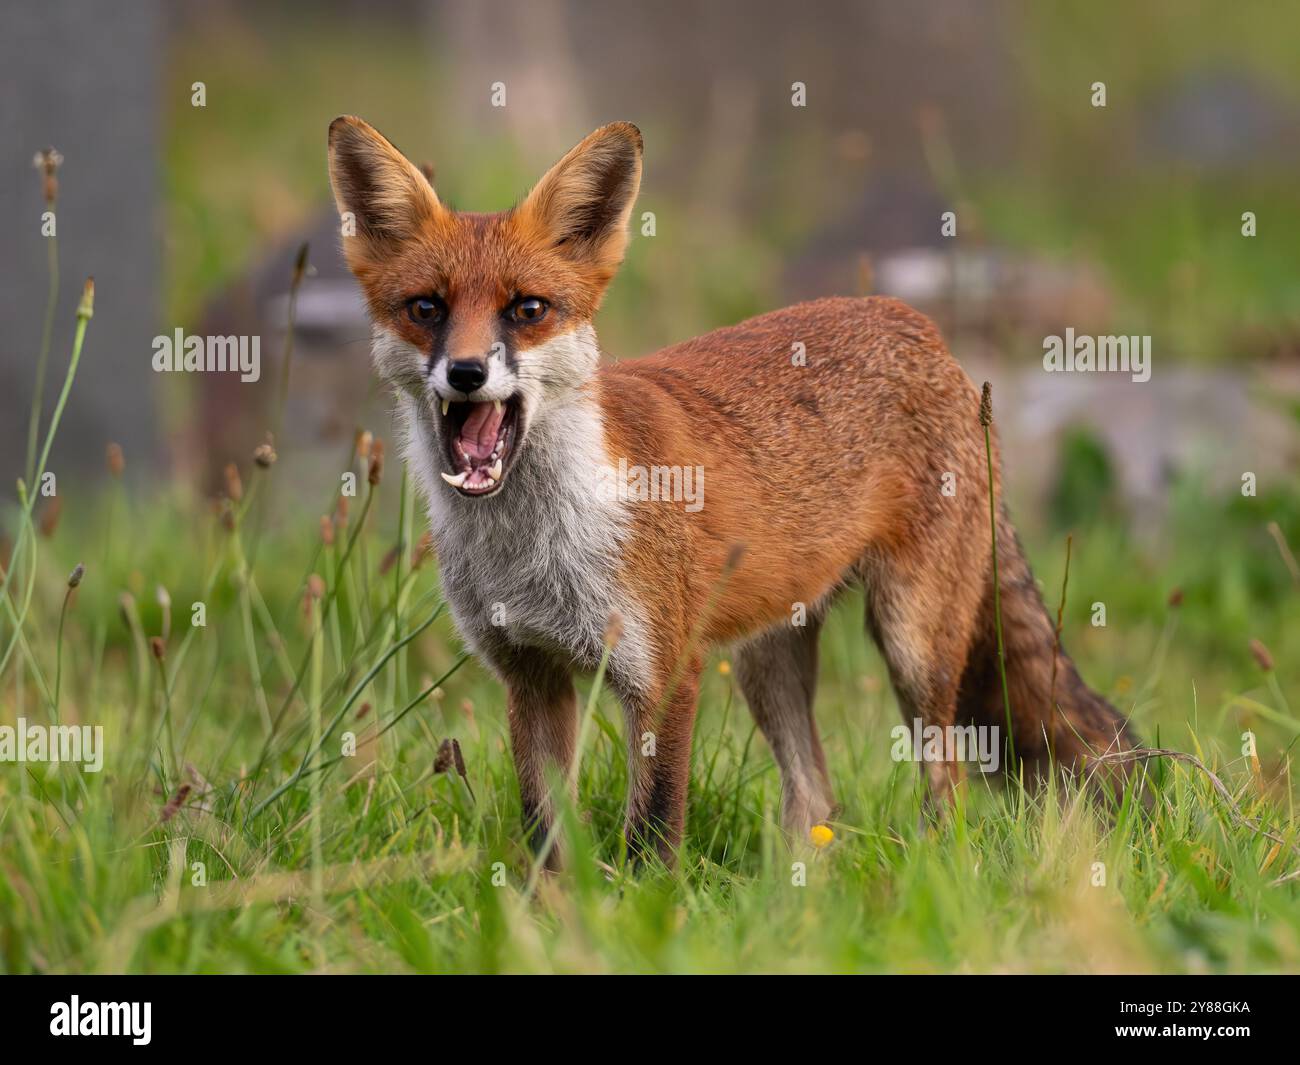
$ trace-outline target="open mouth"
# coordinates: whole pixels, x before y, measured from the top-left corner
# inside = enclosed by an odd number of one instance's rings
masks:
[[[481,402],[443,401],[442,432],[447,461],[452,472],[440,473],[443,479],[464,495],[477,496],[487,495],[499,488],[512,460],[516,441],[520,405],[516,396],[509,399]]]

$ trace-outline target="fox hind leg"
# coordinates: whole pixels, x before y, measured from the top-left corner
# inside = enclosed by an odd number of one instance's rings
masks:
[[[736,671],[738,682],[757,724],[767,740],[780,769],[782,788],[781,814],[783,827],[792,838],[806,841],[810,827],[831,817],[834,806],[823,752],[813,714],[821,618],[808,617],[806,625],[782,624],[746,641],[736,651]]]
[[[870,556],[860,566],[865,585],[868,628],[884,656],[904,721],[908,728],[936,726],[945,729],[956,724],[958,691],[975,630],[979,604],[977,595],[970,594],[970,585],[949,571],[960,566],[961,559],[949,558],[944,566],[933,557],[914,563],[896,557]],[[922,774],[927,786],[927,808],[941,815],[963,778],[962,767],[944,742],[942,758],[922,764]]]

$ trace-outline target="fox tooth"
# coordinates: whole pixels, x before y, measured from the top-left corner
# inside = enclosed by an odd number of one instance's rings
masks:
[[[495,411],[497,414],[501,414],[503,410],[503,402],[499,399],[494,399],[493,402]]]
[[[500,481],[503,469],[503,464],[501,459],[497,459],[493,466],[489,468],[487,472],[489,477],[494,483]]]
[[[441,411],[444,418],[447,414],[449,409],[450,403],[450,399],[443,399],[441,403]]]
[[[441,471],[440,476],[450,485],[454,487],[461,487],[464,483],[469,475],[467,471],[453,476]]]

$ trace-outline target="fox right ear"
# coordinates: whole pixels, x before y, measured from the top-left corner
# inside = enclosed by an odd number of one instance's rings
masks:
[[[353,116],[340,116],[331,123],[329,130],[329,173],[337,208],[345,223],[351,218],[355,225],[355,234],[373,241],[398,241],[411,235],[420,223],[443,209],[429,181],[393,144],[366,122]]]

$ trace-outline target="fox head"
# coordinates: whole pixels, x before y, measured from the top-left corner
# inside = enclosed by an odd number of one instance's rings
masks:
[[[495,214],[456,212],[440,201],[429,180],[378,131],[357,117],[337,117],[329,129],[329,171],[335,200],[343,222],[344,255],[363,291],[373,325],[375,362],[379,374],[407,395],[413,413],[439,442],[441,477],[463,496],[488,496],[501,489],[531,430],[578,391],[595,371],[599,356],[592,320],[627,245],[627,223],[640,184],[642,139],[635,125],[618,122],[595,130],[553,166],[517,207]]]

